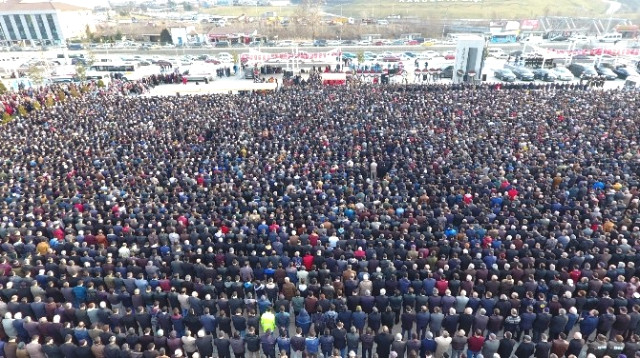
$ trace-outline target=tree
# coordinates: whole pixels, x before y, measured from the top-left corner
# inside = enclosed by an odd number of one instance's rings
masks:
[[[89,25],[86,25],[85,30],[85,34],[87,39],[91,42],[93,42],[94,38],[94,34],[92,33],[90,28]]]
[[[12,117],[8,112],[3,112],[2,119],[2,123],[5,124],[11,121]]]
[[[79,62],[78,63],[75,68],[77,77],[81,80],[79,81],[85,81],[87,77],[86,72],[87,72],[87,68],[83,63]]]
[[[185,1],[184,3],[183,1],[182,7],[183,5],[183,10],[186,11],[192,11],[194,10],[193,5]]]
[[[171,44],[173,43],[171,35],[168,29],[166,28],[165,28],[161,31],[160,35],[160,39],[161,43]]]
[[[0,81],[0,95],[7,93],[8,91],[6,87],[2,81]]]
[[[39,86],[40,85],[44,82],[44,70],[41,66],[31,65],[27,70],[27,74],[30,80],[35,84]]]
[[[115,40],[118,41],[122,40],[123,36],[123,33],[119,30],[118,30],[115,35]]]

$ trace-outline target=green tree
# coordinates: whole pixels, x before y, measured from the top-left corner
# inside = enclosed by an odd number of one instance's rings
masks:
[[[364,52],[362,51],[358,51],[357,55],[358,65],[362,65],[360,64],[364,63]]]
[[[160,40],[162,43],[166,43],[171,44],[173,43],[171,35],[168,29],[166,28],[165,28],[161,31],[160,36]]]
[[[12,117],[9,113],[5,112],[4,112],[2,116],[2,123],[5,124],[11,121]]]
[[[193,5],[187,2],[183,2],[183,7],[184,11],[194,11],[194,9]]]
[[[93,42],[94,40],[94,34],[92,33],[90,28],[89,25],[86,25],[85,29],[85,33],[86,37],[89,42]]]
[[[41,66],[31,65],[27,70],[27,74],[31,81],[38,86],[44,83],[44,70]]]
[[[2,81],[0,81],[0,95],[7,93],[8,91],[6,87]]]
[[[83,64],[79,62],[76,66],[75,71],[76,69],[76,75],[80,81],[85,81],[87,77],[86,71],[87,73],[87,67]]]
[[[118,41],[122,40],[123,36],[123,33],[119,30],[118,30],[115,35],[115,40]]]

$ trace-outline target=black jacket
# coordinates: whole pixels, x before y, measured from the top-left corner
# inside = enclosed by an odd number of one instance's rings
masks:
[[[45,354],[47,358],[65,358],[65,356],[62,352],[61,348],[54,344],[51,345],[47,344],[46,345],[42,345],[42,350],[44,354]]]
[[[220,358],[224,358],[231,357],[230,348],[230,340],[225,338],[218,338],[220,339],[215,339],[214,343],[216,347],[218,355]]]
[[[377,345],[376,350],[379,357],[388,357],[390,354],[390,349],[392,344],[394,340],[392,335],[388,333],[380,333],[375,337],[375,341]]]
[[[535,351],[535,358],[549,358],[551,346],[551,342],[540,342],[536,344]]]
[[[500,342],[498,350],[498,354],[502,357],[511,357],[516,341],[512,339],[508,339],[504,338],[500,340]]]
[[[527,343],[526,342],[522,342],[518,347],[515,352],[514,355],[518,358],[530,358],[534,353],[535,349],[535,345],[531,342]]]
[[[259,352],[260,350],[260,337],[254,334],[247,334],[244,338],[245,341],[247,346],[246,346],[248,351],[251,352]]]
[[[204,335],[206,336],[196,338],[196,345],[200,354],[201,357],[209,357],[213,355],[213,337],[210,335]]]
[[[77,347],[75,344],[71,343],[65,343],[60,346],[60,350],[64,356],[66,358],[75,358],[77,357],[76,353]]]

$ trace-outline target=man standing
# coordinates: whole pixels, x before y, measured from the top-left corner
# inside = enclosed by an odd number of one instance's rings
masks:
[[[38,335],[34,335],[31,340],[32,341],[25,346],[30,358],[46,358],[39,343],[39,337]]]
[[[263,352],[267,358],[276,358],[276,353],[275,349],[276,345],[276,339],[270,329],[267,329],[265,333],[261,338],[260,341]]]
[[[49,337],[47,340],[46,344],[42,347],[42,349],[47,358],[64,358],[64,356],[61,350],[55,343],[53,339],[54,338]],[[94,354],[95,358],[102,358],[98,356]]]
[[[474,335],[468,339],[467,345],[468,347],[467,358],[476,358],[480,353],[482,351],[485,340],[480,330],[476,330]]]
[[[381,332],[375,338],[375,342],[377,345],[376,351],[379,357],[388,357],[390,354],[390,349],[393,342],[393,336],[389,333],[389,329],[387,326],[383,326]]]
[[[260,325],[262,330],[266,332],[268,331],[273,332],[275,331],[276,327],[275,315],[273,313],[271,307],[269,307],[262,315],[260,319]]]
[[[535,345],[531,342],[531,338],[527,335],[524,336],[524,341],[519,345],[514,354],[517,358],[528,358],[532,356],[535,350]]]
[[[511,332],[505,332],[504,334],[504,338],[500,340],[500,343],[498,349],[498,353],[500,357],[511,357],[511,355],[516,344],[516,342],[513,338],[512,340],[512,336]]]
[[[223,332],[220,332],[218,337],[214,342],[217,351],[218,357],[223,358],[231,358],[230,348],[231,344],[230,340],[226,338]],[[239,335],[238,338],[240,338]]]

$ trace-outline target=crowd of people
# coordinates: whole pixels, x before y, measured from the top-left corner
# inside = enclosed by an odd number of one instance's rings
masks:
[[[0,355],[7,358],[296,357],[451,357],[455,358],[640,357],[640,215],[638,211],[640,110],[636,92],[592,91],[579,86],[507,87],[484,85],[361,85],[353,86],[284,87],[275,93],[162,97],[129,97],[124,89],[71,98],[1,127],[0,174]],[[141,89],[175,79],[157,77],[138,84]]]

